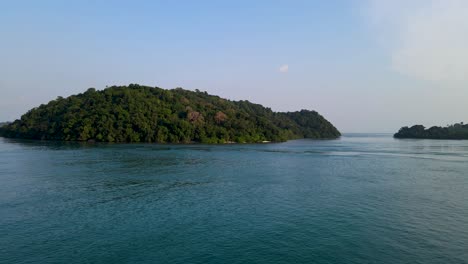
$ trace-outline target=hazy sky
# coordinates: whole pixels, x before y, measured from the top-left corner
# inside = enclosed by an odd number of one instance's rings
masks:
[[[468,122],[468,0],[395,0],[259,1],[83,1],[0,1],[0,121],[14,120],[31,108],[56,98],[82,92],[91,86],[101,90],[107,85],[124,85],[132,83],[168,88],[181,87],[192,90],[198,89],[235,100],[245,99],[268,106],[277,111],[308,109],[317,110],[344,132],[394,132],[401,126],[419,123],[427,126],[440,125],[463,121]]]

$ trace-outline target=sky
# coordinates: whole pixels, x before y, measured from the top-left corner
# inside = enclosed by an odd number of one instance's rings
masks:
[[[0,0],[0,121],[13,121],[30,109],[53,99],[83,92],[89,88],[103,89],[107,86],[135,83],[169,89],[179,87],[191,90],[197,89],[233,100],[247,100],[270,107],[276,111],[316,110],[327,118],[342,132],[394,132],[403,126],[422,124],[426,126],[451,124],[457,122],[468,122],[468,1],[464,0],[359,0],[297,1],[291,0],[183,1],[140,1],[48,1],[12,1]]]

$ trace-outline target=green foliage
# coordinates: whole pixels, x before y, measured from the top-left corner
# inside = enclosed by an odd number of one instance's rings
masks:
[[[7,125],[11,123],[9,122],[0,122],[0,127],[6,126]]]
[[[435,126],[428,129],[421,125],[415,125],[409,128],[407,127],[403,127],[393,136],[396,138],[413,138],[436,139],[468,139],[468,124],[458,123],[457,124],[446,126],[448,127],[441,127]]]
[[[179,88],[168,90],[131,84],[127,86],[113,86],[100,91],[90,88],[86,92],[66,98],[60,97],[46,104],[33,109],[24,114],[21,119],[0,128],[0,133],[3,137],[72,141],[125,142],[187,143],[196,142],[212,144],[233,142],[248,143],[267,141],[278,142],[296,138],[335,138],[340,136],[338,130],[330,123],[315,111],[303,110],[299,112],[277,113],[268,108],[245,101],[231,101],[199,91],[190,91]]]
[[[280,118],[284,115],[283,122],[278,126],[288,129],[292,131],[294,135],[299,135],[305,138],[336,138],[341,135],[339,131],[329,122],[325,118],[315,111],[301,110],[301,111],[282,113],[277,114]],[[289,124],[287,124],[288,120],[291,120]]]

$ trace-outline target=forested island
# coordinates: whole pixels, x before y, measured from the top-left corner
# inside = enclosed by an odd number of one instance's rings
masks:
[[[396,138],[409,138],[432,139],[468,139],[468,124],[456,123],[456,124],[443,127],[434,126],[430,128],[426,129],[423,125],[415,125],[411,127],[403,127],[393,136]]]
[[[86,92],[64,98],[60,97],[30,110],[18,120],[0,127],[0,136],[12,138],[69,141],[184,143],[235,143],[280,142],[291,139],[306,138],[322,139],[340,137],[340,132],[328,121],[316,111],[303,110],[295,112],[275,112],[268,108],[246,101],[232,101],[197,90],[191,91],[180,88],[168,90],[160,88],[131,84],[127,86],[112,86],[100,91],[90,87]]]

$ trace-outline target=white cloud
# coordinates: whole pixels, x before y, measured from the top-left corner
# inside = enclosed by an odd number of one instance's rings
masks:
[[[282,73],[287,73],[289,69],[289,66],[287,64],[283,64],[285,65],[280,66],[279,71]]]
[[[392,68],[398,72],[424,80],[439,81],[468,81],[468,0],[415,0],[411,1],[401,0],[384,1],[380,0],[370,0],[368,9],[371,20],[390,51]]]

